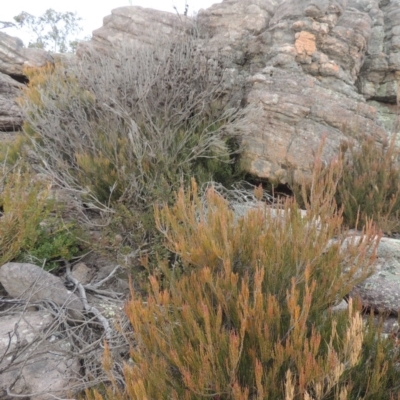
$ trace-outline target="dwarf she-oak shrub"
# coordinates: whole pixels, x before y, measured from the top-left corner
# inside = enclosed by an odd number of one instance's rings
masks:
[[[174,265],[161,264],[162,275],[150,275],[150,290],[146,299],[134,292],[124,308],[134,331],[131,352],[132,363],[124,365],[125,386],[120,388],[112,376],[112,360],[106,349],[104,367],[110,371],[111,386],[101,396],[98,392],[86,393],[90,399],[269,399],[273,400],[312,399],[392,399],[399,389],[400,379],[394,367],[396,359],[393,344],[383,341],[371,325],[367,331],[363,330],[359,308],[350,301],[348,311],[335,313],[329,308],[371,271],[377,239],[375,230],[367,223],[362,239],[354,237],[342,245],[346,235],[342,228],[342,218],[334,203],[338,172],[335,165],[326,173],[317,175],[307,204],[308,214],[303,218],[295,202],[287,199],[279,215],[267,208],[250,211],[244,217],[237,219],[225,200],[211,189],[207,194],[206,203],[200,198],[195,182],[186,193],[181,188],[174,205],[155,209],[157,226],[166,238],[166,246],[179,257]]]

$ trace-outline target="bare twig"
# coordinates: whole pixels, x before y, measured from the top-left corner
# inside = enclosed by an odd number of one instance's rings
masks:
[[[77,279],[73,277],[71,269],[70,263],[67,262],[66,269],[66,276],[69,281],[75,284],[78,289],[80,296],[85,308],[86,312],[94,314],[103,326],[107,340],[110,340],[112,336],[112,331],[109,324],[108,320],[102,315],[96,307],[90,306],[87,300],[86,294],[85,290],[83,286]]]
[[[11,369],[19,371],[16,377],[5,390],[9,396],[17,398],[21,395],[13,393],[13,385],[24,373],[24,368],[34,362],[36,357],[44,357],[48,355],[72,358],[79,358],[83,367],[80,381],[63,390],[67,390],[71,392],[76,392],[108,380],[107,376],[101,366],[101,355],[103,351],[104,338],[108,343],[111,351],[115,352],[115,375],[118,382],[123,382],[122,365],[118,360],[121,352],[128,354],[129,349],[127,332],[129,331],[126,320],[123,324],[124,334],[114,327],[97,308],[91,305],[86,295],[84,287],[71,275],[71,269],[68,265],[67,270],[68,279],[75,284],[84,304],[87,314],[84,315],[84,320],[75,321],[69,316],[64,306],[60,306],[51,301],[39,302],[33,302],[29,300],[35,290],[40,290],[40,282],[34,282],[30,295],[22,299],[1,299],[0,303],[7,304],[8,308],[0,313],[0,315],[19,315],[18,320],[22,321],[29,306],[36,306],[41,313],[45,312],[50,313],[53,319],[42,332],[35,332],[36,336],[31,343],[27,343],[21,335],[17,344],[14,340],[11,348],[11,340],[15,337],[20,335],[18,322],[10,333],[9,344],[4,353],[0,355],[1,373],[6,373]],[[120,309],[121,303],[121,294],[115,293],[111,290],[101,290],[97,288],[111,280],[118,270],[118,266],[104,279],[99,282],[94,282],[93,295],[89,298],[109,304],[116,310]],[[61,340],[68,342],[71,345],[64,348],[56,348],[48,347],[49,344]],[[60,398],[55,390],[50,393],[46,390],[40,393],[26,394],[22,396],[46,394],[52,395],[55,399]],[[95,293],[101,292],[100,297]],[[7,358],[7,364],[3,363]]]
[[[117,265],[109,275],[100,281],[94,284],[88,285],[84,285],[84,288],[91,290],[93,290],[97,289],[103,285],[105,283],[110,280],[121,267],[120,265]]]

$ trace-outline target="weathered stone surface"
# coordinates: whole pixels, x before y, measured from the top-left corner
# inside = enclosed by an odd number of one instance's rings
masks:
[[[15,100],[21,94],[20,90],[23,86],[22,84],[11,78],[11,77],[0,72],[0,131],[6,131],[17,130],[17,128],[21,126],[22,122],[22,117],[20,109]]]
[[[131,7],[123,7],[112,10],[112,14],[103,18],[103,27],[93,31],[93,35],[91,41],[87,42],[80,42],[78,49],[78,55],[83,53],[91,49],[108,49],[112,46],[119,45],[132,45],[136,46],[151,45],[155,45],[160,42],[160,37],[168,37],[172,34],[189,29],[192,25],[187,17],[179,16],[175,14],[156,10],[139,7],[129,6]]]
[[[53,57],[47,52],[45,50],[32,48],[25,48],[22,41],[18,38],[10,36],[0,31],[0,72],[8,75],[20,77],[24,77],[23,70],[24,67],[40,67],[45,65],[48,63],[53,63]]]
[[[20,89],[24,86],[21,82],[25,81],[23,70],[24,67],[40,67],[54,62],[52,56],[42,49],[24,48],[22,40],[8,35],[0,31],[0,132],[5,131],[15,131],[19,130],[22,124],[22,119],[20,109],[15,100],[15,99],[21,95]]]
[[[277,179],[283,183],[293,176],[288,172],[294,169],[294,179],[299,180],[308,175],[313,164],[313,156],[323,137],[327,137],[323,157],[327,161],[336,154],[341,142],[360,132],[375,137],[377,141],[384,140],[388,133],[400,133],[400,125],[391,107],[399,101],[400,85],[400,3],[396,1],[364,0],[226,0],[198,13],[197,28],[208,39],[200,43],[200,47],[212,57],[216,53],[230,57],[229,77],[233,83],[248,82],[243,101],[251,109],[257,108],[258,112],[249,112],[247,128],[243,133],[243,163],[249,172],[259,177]],[[112,15],[105,18],[103,28],[95,31],[92,41],[81,46],[81,50],[98,46],[115,48],[128,42],[139,46],[157,44],[157,38],[176,30],[186,31],[190,18],[179,19],[175,14],[135,7],[125,7],[113,11]]]
[[[400,3],[397,1],[360,1],[352,0],[351,5],[370,17],[371,23],[371,32],[363,66],[360,72],[357,84],[362,94],[368,99],[372,99],[388,103],[396,103],[400,97]]]
[[[360,296],[362,300],[363,305],[377,311],[382,311],[398,315],[400,308],[400,240],[388,238],[382,238],[377,250],[376,272],[353,290],[350,296]]]
[[[294,179],[298,181],[309,174],[313,163],[313,153],[317,150],[322,138],[327,137],[323,156],[325,160],[331,159],[337,152],[341,142],[360,131],[373,136],[378,140],[383,140],[387,133],[379,120],[377,108],[367,104],[363,95],[357,89],[356,85],[372,33],[373,22],[370,16],[373,12],[372,5],[368,6],[369,1],[333,1],[325,2],[285,0],[269,2],[266,29],[243,32],[241,23],[234,31],[243,33],[234,43],[241,43],[242,48],[247,49],[247,63],[249,68],[247,101],[249,105],[257,107],[260,112],[251,114],[244,136],[244,165],[250,173],[263,178],[273,178],[285,183],[289,179],[288,171],[294,169]],[[211,40],[222,45],[226,23],[224,19],[228,9],[234,10],[238,2],[224,1],[200,13],[199,20],[214,35]],[[258,1],[247,1],[258,6]],[[237,53],[232,50],[234,61]],[[371,3],[377,7],[378,1]],[[219,16],[219,26],[215,21]]]
[[[34,400],[48,400],[67,395],[67,391],[77,382],[80,367],[79,360],[70,356],[71,345],[66,341],[58,339],[45,339],[45,330],[53,321],[52,315],[34,311],[27,312],[6,316],[0,318],[0,375],[0,398],[4,399],[15,398],[7,396],[7,388],[13,395]]]
[[[48,313],[42,313],[35,311],[27,311],[27,313],[15,315],[6,315],[1,317],[0,332],[0,358],[5,354],[11,354],[16,351],[19,344],[20,339],[18,339],[18,335],[22,336],[26,344],[32,343],[34,341],[39,338],[41,332],[49,326],[53,320],[52,316]]]
[[[81,320],[84,307],[80,299],[74,294],[66,289],[60,278],[55,276],[35,265],[27,263],[17,263],[9,262],[0,267],[0,282],[4,288],[11,297],[28,299],[32,302],[39,301],[51,301],[58,305],[67,309],[72,317]]]

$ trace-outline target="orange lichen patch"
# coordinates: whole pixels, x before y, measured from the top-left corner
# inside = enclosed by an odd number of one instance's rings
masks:
[[[311,33],[306,31],[302,31],[298,33],[296,33],[295,39],[296,37],[295,46],[296,50],[298,54],[305,54],[309,55],[313,54],[316,50],[316,36]]]

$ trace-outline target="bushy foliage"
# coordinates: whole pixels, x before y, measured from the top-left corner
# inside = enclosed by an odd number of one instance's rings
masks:
[[[152,218],[152,207],[155,202],[171,201],[174,191],[191,176],[197,176],[199,180],[222,179],[227,183],[234,173],[232,156],[237,150],[235,124],[239,118],[234,108],[224,100],[227,93],[223,86],[224,76],[224,64],[209,62],[195,45],[195,41],[186,37],[163,43],[154,49],[139,49],[127,48],[105,54],[88,54],[75,66],[28,70],[30,86],[22,103],[26,120],[24,130],[32,139],[40,171],[52,176],[61,185],[81,192],[86,201],[105,211],[112,209],[115,217],[118,208],[131,213],[129,230],[137,233],[137,237],[150,236],[144,231],[145,219]]]
[[[349,235],[342,229],[342,218],[334,203],[338,172],[338,163],[323,173],[319,162],[310,195],[306,201],[308,215],[302,216],[295,202],[287,199],[280,212],[266,208],[251,210],[245,217],[237,218],[221,196],[210,189],[205,202],[199,195],[196,184],[186,193],[181,189],[174,205],[155,209],[157,225],[165,237],[167,247],[178,256],[175,264],[161,263],[161,274],[150,275],[150,291],[146,299],[133,291],[125,310],[134,331],[131,355],[133,363],[125,366],[125,387],[121,389],[111,376],[112,360],[106,349],[104,368],[110,371],[111,386],[103,396],[109,399],[299,399],[389,399],[397,393],[394,389],[400,382],[394,366],[397,355],[392,342],[383,340],[372,325],[363,330],[359,308],[350,301],[347,312],[333,312],[330,307],[370,273],[377,241],[376,231],[368,224],[361,239],[356,237],[345,239]],[[88,392],[89,398],[102,399],[101,394]]]
[[[0,194],[0,265],[10,261],[19,261],[32,262],[42,266],[46,269],[57,267],[53,260],[62,258],[70,259],[79,252],[76,230],[71,226],[67,226],[59,219],[55,213],[57,206],[50,198],[50,185],[44,181],[36,178],[22,167],[3,176]]]
[[[399,154],[394,135],[390,143],[378,144],[372,137],[366,137],[355,143],[343,146],[341,155],[344,164],[342,177],[339,182],[336,198],[339,205],[343,206],[343,212],[344,222],[351,227],[355,227],[357,222],[361,225],[365,223],[366,219],[373,219],[384,232],[391,233],[400,231],[399,215],[400,211],[400,179]]]
[[[17,165],[20,160],[24,158],[26,159],[26,146],[30,147],[29,146],[29,140],[25,136],[21,134],[17,134],[13,140],[9,142],[7,141],[0,143],[0,163],[8,168],[12,168],[13,166]]]
[[[31,175],[27,173],[17,171],[4,177],[2,182],[3,186],[0,195],[0,206],[1,210],[0,227],[0,265],[14,259],[21,253],[22,249],[31,247],[36,241],[38,237],[38,230],[40,224],[48,214],[49,210],[46,206],[49,187],[42,182],[38,181],[34,182]]]
[[[22,248],[20,253],[15,261],[20,261],[33,263],[42,266],[47,270],[58,269],[60,261],[69,260],[80,253],[80,242],[77,236],[82,234],[76,228],[73,223],[67,225],[56,217],[52,218],[47,218],[46,221],[39,226],[36,232],[36,241],[29,246]]]
[[[399,217],[400,209],[400,182],[399,149],[394,135],[390,142],[378,143],[374,138],[360,135],[357,139],[343,143],[335,161],[342,167],[337,172],[337,183],[335,197],[338,207],[342,208],[343,223],[350,228],[362,228],[368,220],[373,221],[376,226],[386,234],[392,234],[400,231]],[[303,198],[308,197],[312,187],[307,181],[301,184],[293,182],[290,186],[298,203],[304,208]],[[322,174],[327,173],[322,170]]]

